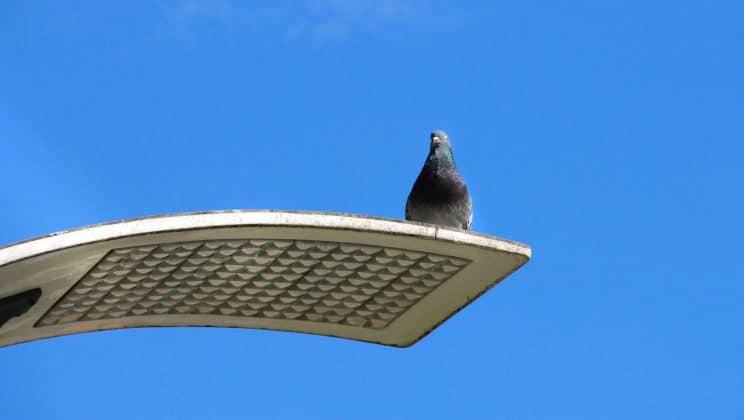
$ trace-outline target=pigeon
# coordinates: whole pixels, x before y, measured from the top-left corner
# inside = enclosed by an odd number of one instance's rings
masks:
[[[466,185],[458,170],[455,162],[451,145],[447,134],[440,130],[436,130],[430,135],[431,140],[429,153],[423,167],[414,184],[406,202],[405,216],[406,220],[430,223],[466,230],[470,230],[472,222],[472,201]]]

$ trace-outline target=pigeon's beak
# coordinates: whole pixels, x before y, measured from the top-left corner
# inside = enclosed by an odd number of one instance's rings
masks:
[[[440,144],[441,142],[441,141],[440,137],[436,136],[433,136],[432,139],[432,143],[436,145]]]

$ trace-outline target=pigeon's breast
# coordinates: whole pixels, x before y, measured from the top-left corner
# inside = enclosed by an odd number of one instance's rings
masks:
[[[465,199],[468,195],[467,187],[461,177],[456,173],[448,173],[442,174],[435,173],[425,176],[419,177],[414,185],[413,194],[417,200],[424,202],[433,204],[440,203],[455,202]]]

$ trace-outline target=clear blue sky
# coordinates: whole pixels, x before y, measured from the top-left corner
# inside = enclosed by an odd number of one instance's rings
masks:
[[[399,418],[619,419],[642,418],[744,418],[744,296],[742,159],[744,149],[744,7],[742,1],[650,1],[468,2],[408,0],[203,1],[5,1],[0,2],[0,244],[4,244],[65,229],[120,219],[172,212],[244,208],[327,210],[402,218],[405,198],[427,152],[429,131],[439,127],[449,132],[459,164],[475,200],[474,230],[531,244],[535,255],[528,265],[411,348],[398,349],[316,336],[235,329],[160,328],[102,332],[46,340],[0,349],[2,418],[12,419]]]

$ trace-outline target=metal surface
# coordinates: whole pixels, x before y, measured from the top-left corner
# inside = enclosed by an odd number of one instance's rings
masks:
[[[113,223],[64,232],[0,248],[0,299],[40,287],[42,292],[39,300],[0,327],[0,346],[60,335],[99,330],[146,326],[221,326],[283,330],[333,336],[397,346],[411,345],[467,304],[528,261],[531,252],[528,246],[488,236],[423,224],[341,214],[267,211],[230,211],[160,216]]]

